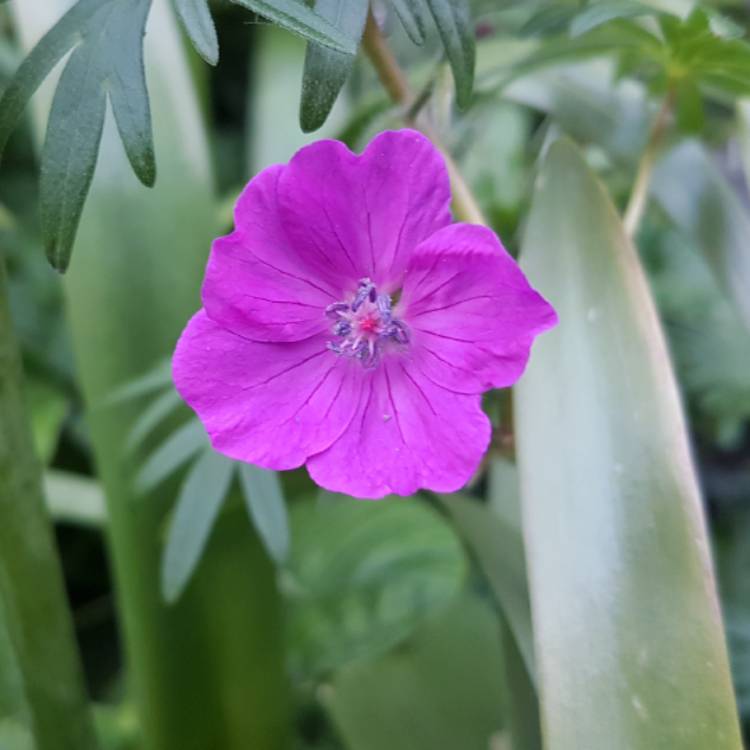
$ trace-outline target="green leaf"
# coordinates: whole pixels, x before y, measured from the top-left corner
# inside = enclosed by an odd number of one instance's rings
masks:
[[[219,54],[219,49],[216,31],[207,0],[174,0],[176,11],[188,35],[196,50],[207,63],[214,65],[218,64]]]
[[[444,612],[422,625],[408,642],[377,660],[347,666],[335,675],[330,688],[320,693],[347,747],[351,750],[481,750],[506,747],[496,740],[503,725],[502,705],[504,694],[502,658],[497,620],[490,608],[475,595],[463,595],[455,600]]]
[[[4,148],[22,113],[32,96],[55,66],[62,58],[80,39],[80,31],[96,13],[100,8],[102,0],[81,0],[70,9],[46,34],[23,61],[3,92],[0,102],[0,153]]]
[[[520,529],[494,514],[489,509],[478,502],[456,494],[439,498],[446,509],[469,549],[476,558],[480,568],[487,579],[493,594],[508,623],[529,674],[533,680],[534,669],[533,634],[523,546]],[[514,493],[518,488],[511,488]]]
[[[129,453],[135,451],[153,430],[173,411],[181,404],[181,398],[175,389],[169,389],[148,405],[133,424],[125,444],[125,451]]]
[[[321,127],[327,118],[354,64],[355,55],[335,51],[316,43],[310,43],[307,49],[303,77],[300,110],[300,121],[303,132],[311,132]],[[363,32],[368,12],[369,0],[317,0],[314,7],[318,14],[358,44]]]
[[[280,482],[276,472],[263,469],[249,464],[241,463],[239,467],[239,476],[248,513],[271,558],[277,563],[284,563],[289,553],[289,525],[286,506]]]
[[[695,141],[687,141],[669,152],[655,169],[652,184],[652,192],[677,227],[696,242],[702,251],[719,282],[729,294],[746,325],[750,331],[750,254],[746,240],[750,235],[750,215],[701,144]]]
[[[471,102],[472,98],[476,57],[475,34],[468,0],[426,0],[437,27],[453,72],[456,88],[456,100],[460,109],[466,109]]]
[[[522,251],[522,265],[541,293],[556,307],[561,323],[537,341],[530,366],[515,390],[517,445],[545,746],[550,750],[661,748],[739,750],[741,744],[702,510],[676,385],[657,316],[639,260],[603,187],[592,175],[579,152],[567,141],[552,144],[539,177]],[[675,701],[675,685],[691,685]]]
[[[705,124],[705,114],[700,89],[695,81],[687,79],[677,87],[676,102],[676,115],[677,123],[681,131],[691,134],[700,134]]]
[[[407,34],[413,43],[420,46],[425,42],[425,35],[424,0],[389,0],[399,18],[402,25]]]
[[[196,419],[191,419],[175,431],[151,454],[138,473],[136,484],[139,490],[144,493],[149,492],[189,460],[200,450],[207,445],[207,438],[202,424]]]
[[[100,485],[95,479],[59,470],[48,470],[44,476],[44,491],[48,510],[54,520],[102,529],[107,521],[104,494]]]
[[[354,39],[343,33],[332,24],[298,0],[231,0],[235,3],[255,12],[282,27],[306,39],[336,51],[352,55],[356,54],[357,45]]]
[[[590,5],[573,17],[570,26],[570,33],[572,37],[580,36],[600,26],[613,20],[659,14],[658,10],[652,6],[633,0],[609,0],[602,2],[597,2]]]
[[[167,603],[174,603],[180,596],[198,564],[231,483],[234,471],[233,461],[208,448],[192,466],[179,493],[174,514],[170,526],[163,558],[161,576],[162,594]]]
[[[564,30],[578,11],[577,7],[566,5],[551,5],[542,8],[533,14],[524,24],[519,31],[520,35],[529,36],[542,35],[552,33],[560,32]]]
[[[128,401],[152,394],[172,384],[171,363],[170,359],[162,359],[155,366],[144,374],[117,387],[103,402],[107,406],[120,404]]]
[[[337,668],[348,662],[381,654],[410,635],[422,620],[446,605],[462,586],[466,572],[466,562],[460,543],[440,516],[424,504],[415,501],[391,500],[369,503],[336,498],[324,504],[299,504],[291,510],[293,546],[285,575],[290,599],[289,631],[292,665],[303,673],[316,674]]]
[[[156,178],[150,112],[143,65],[142,40],[151,0],[100,0],[98,10],[79,31],[82,40],[68,60],[55,93],[42,154],[40,194],[42,231],[48,257],[54,268],[63,271],[67,268],[81,215],[93,176],[103,129],[108,92],[122,141],[132,168],[143,184],[151,186]]]

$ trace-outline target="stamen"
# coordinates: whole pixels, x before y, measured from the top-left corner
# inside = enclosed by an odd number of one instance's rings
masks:
[[[357,289],[351,302],[337,302],[328,306],[325,311],[326,316],[335,322],[330,332],[342,340],[328,342],[328,348],[337,355],[355,358],[366,368],[372,368],[378,365],[385,348],[389,346],[404,346],[409,343],[409,331],[403,322],[393,317],[391,297],[387,294],[378,294],[375,284],[368,278],[364,278],[359,281]]]

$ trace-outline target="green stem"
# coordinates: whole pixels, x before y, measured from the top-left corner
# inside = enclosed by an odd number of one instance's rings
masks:
[[[403,109],[407,124],[418,128],[428,137],[443,154],[452,184],[454,213],[459,220],[476,224],[486,224],[487,222],[476,200],[451,155],[442,144],[432,125],[424,115],[418,115],[414,120],[409,113],[415,100],[407,79],[374,18],[370,10],[362,41],[363,48],[371,62],[382,84],[392,101]]]
[[[0,730],[9,722],[26,728],[38,750],[88,750],[96,747],[62,576],[50,524],[44,507],[41,483],[41,468],[36,457],[23,403],[21,365],[8,307],[4,263],[0,256]],[[6,735],[0,732],[0,747]]]
[[[645,148],[639,163],[628,204],[623,217],[623,224],[627,235],[632,238],[637,232],[646,207],[652,172],[661,147],[664,136],[667,130],[674,101],[674,91],[672,90],[666,96],[656,117]]]

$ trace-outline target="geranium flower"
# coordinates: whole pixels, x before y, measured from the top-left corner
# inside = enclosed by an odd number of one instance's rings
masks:
[[[337,141],[320,141],[300,150],[288,164],[269,167],[252,180],[240,196],[235,211],[236,231],[214,241],[202,290],[203,307],[189,322],[178,343],[172,364],[176,388],[203,421],[215,449],[233,458],[280,471],[306,465],[313,481],[325,488],[363,498],[378,498],[390,493],[409,495],[422,488],[451,493],[470,480],[490,442],[491,426],[480,405],[482,392],[514,384],[524,369],[534,337],[557,322],[554,310],[531,286],[494,234],[485,227],[451,222],[449,181],[442,157],[425,137],[412,130],[379,134],[359,157]]]

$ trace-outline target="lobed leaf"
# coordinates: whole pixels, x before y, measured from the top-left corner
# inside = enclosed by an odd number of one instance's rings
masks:
[[[145,185],[151,186],[156,178],[149,105],[142,56],[142,36],[152,0],[99,0],[97,12],[88,17],[80,32],[82,40],[67,63],[55,92],[42,155],[40,193],[42,231],[48,257],[53,266],[62,272],[67,268],[81,215],[95,169],[104,122],[108,91],[122,141],[134,172]],[[80,0],[87,5],[92,0]]]
[[[283,563],[289,554],[290,534],[286,505],[280,481],[276,472],[267,470],[245,463],[238,463],[238,469],[240,482],[246,506],[251,520],[271,558],[277,563]]]
[[[356,54],[357,46],[354,40],[300,1],[296,0],[231,0],[235,3],[255,12],[282,27],[310,41],[340,52],[352,55]]]
[[[456,100],[460,109],[466,109],[471,102],[473,89],[476,58],[475,34],[471,14],[469,0],[426,0],[428,6],[439,32],[454,76],[456,88]]]
[[[176,501],[175,511],[169,530],[162,563],[161,576],[162,594],[167,603],[175,603],[188,583],[201,557],[232,480],[235,465],[231,460],[208,448],[193,465],[187,476]]]
[[[218,64],[219,54],[219,49],[216,29],[211,14],[207,0],[174,0],[176,12],[196,50],[207,63],[214,65]]]
[[[412,42],[420,46],[425,42],[425,14],[424,0],[389,0],[396,13],[404,29]]]
[[[304,67],[300,108],[300,124],[304,132],[311,132],[321,127],[327,118],[344,84],[350,73],[355,60],[355,55],[336,51],[312,42],[308,44]],[[358,45],[364,29],[369,7],[369,0],[316,0],[315,11]]]

